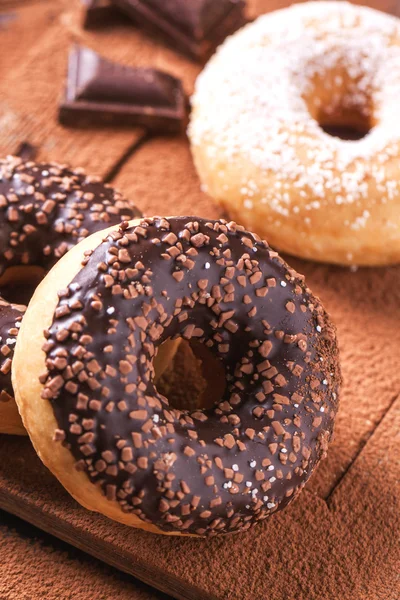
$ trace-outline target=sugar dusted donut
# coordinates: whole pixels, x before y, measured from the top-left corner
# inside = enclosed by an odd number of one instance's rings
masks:
[[[400,121],[398,117],[400,90],[400,20],[377,11],[339,1],[303,3],[263,16],[228,39],[214,56],[198,79],[192,101],[193,109],[189,131],[194,159],[204,188],[235,218],[267,239],[272,246],[301,257],[342,264],[380,265],[400,262]],[[356,141],[340,139],[327,134],[322,127],[345,126],[369,132],[365,137]]]
[[[259,238],[231,222],[202,220],[190,216],[137,220],[90,236],[61,259],[38,287],[23,320],[14,357],[13,383],[23,422],[41,459],[81,504],[121,522],[153,532],[204,536],[242,531],[285,506],[300,492],[326,450],[337,408],[340,377],[335,330],[320,302],[305,285],[304,280]],[[175,410],[155,387],[153,359],[164,341],[178,336],[203,342],[223,364],[226,374],[226,389],[221,399],[211,409]]]
[[[23,162],[20,158],[8,157],[0,162],[0,287],[11,282],[25,284],[31,279],[33,271],[37,275],[38,268],[43,272],[47,271],[73,246],[92,233],[127,219],[140,215],[140,211],[109,186],[105,185],[97,178],[87,176],[82,169],[73,170],[56,164],[37,164],[33,162]],[[0,297],[0,433],[25,434],[13,397],[11,378],[13,355],[19,327],[26,307],[9,303]],[[28,346],[24,352],[30,351]]]

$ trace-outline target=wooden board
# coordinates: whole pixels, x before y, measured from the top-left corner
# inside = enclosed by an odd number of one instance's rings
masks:
[[[320,295],[338,325],[344,377],[344,386],[335,439],[329,454],[298,501],[283,513],[243,535],[207,541],[154,536],[116,524],[77,505],[39,461],[27,439],[0,437],[0,506],[73,545],[179,599],[254,600],[351,600],[394,600],[399,597],[400,535],[399,481],[400,477],[400,355],[397,334],[400,324],[400,268],[348,270],[289,259],[297,269],[305,273],[312,289]],[[55,0],[51,2],[0,1],[0,11],[11,11],[18,17],[0,33],[0,76],[4,92],[0,96],[0,155],[15,151],[24,140],[38,146],[39,158],[71,162],[114,182],[148,214],[175,213],[214,217],[219,213],[211,199],[201,192],[185,137],[147,139],[143,130],[65,129],[56,123],[57,103],[63,89],[68,49],[72,42],[84,43],[111,59],[129,64],[154,65],[181,77],[189,94],[200,68],[126,24],[90,33],[82,31],[80,0]],[[249,3],[252,16],[291,2],[283,0],[253,0]],[[368,3],[396,12],[400,2],[372,0]],[[41,34],[33,36],[30,24]],[[20,44],[12,43],[18,34]]]

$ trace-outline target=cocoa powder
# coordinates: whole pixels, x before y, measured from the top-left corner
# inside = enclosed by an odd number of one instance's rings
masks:
[[[0,599],[5,600],[34,600],[42,598],[48,600],[75,600],[112,598],[116,600],[167,600],[167,596],[152,590],[142,583],[104,564],[31,526],[17,518],[0,510]]]

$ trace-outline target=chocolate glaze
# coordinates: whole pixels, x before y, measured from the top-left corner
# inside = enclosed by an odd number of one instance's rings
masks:
[[[119,222],[124,219],[140,216],[138,209],[129,203],[117,192],[96,178],[87,176],[82,169],[73,170],[53,163],[36,163],[11,156],[0,161],[0,278],[9,267],[22,266],[39,266],[46,272],[73,246],[90,234]],[[7,396],[12,395],[11,378],[11,366],[16,337],[25,306],[13,306],[0,297],[0,388]]]
[[[11,304],[5,301],[0,296],[0,401],[8,401],[14,397],[11,381],[11,368],[13,355],[19,329],[26,307],[24,306]]]
[[[137,227],[124,226],[96,248],[60,298],[45,344],[47,373],[40,378],[44,386],[42,397],[51,400],[58,427],[54,437],[65,444],[93,483],[98,483],[108,499],[119,501],[122,511],[132,513],[164,530],[203,535],[241,531],[287,505],[303,487],[320,458],[325,454],[337,408],[340,377],[335,330],[320,303],[305,285],[302,277],[289,267],[267,244],[234,223],[185,217],[144,219]],[[226,391],[218,404],[208,410],[183,411],[172,408],[154,386],[152,360],[158,346],[173,335],[202,342],[224,363],[227,379]]]

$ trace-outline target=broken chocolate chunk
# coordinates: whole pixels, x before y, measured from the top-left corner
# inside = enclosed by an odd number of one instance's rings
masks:
[[[124,12],[135,22],[154,33],[161,35],[163,39],[175,48],[196,60],[205,60],[226,37],[245,23],[243,11],[245,3],[241,0],[111,0],[113,4]]]
[[[90,49],[80,46],[74,46],[70,53],[69,60],[66,92],[59,111],[59,121],[66,126],[116,125],[145,127],[153,131],[169,133],[181,131],[185,120],[186,110],[186,100],[180,80],[166,73],[150,68],[133,68],[106,60]]]

